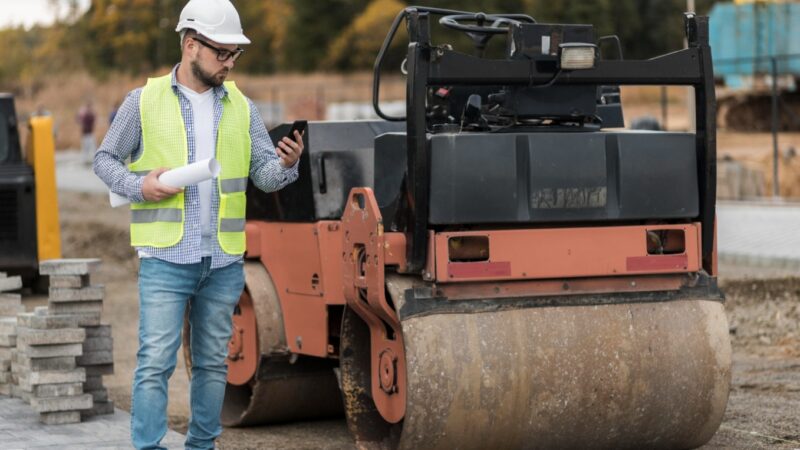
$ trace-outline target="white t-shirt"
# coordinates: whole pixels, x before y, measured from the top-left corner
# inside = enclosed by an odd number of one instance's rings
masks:
[[[178,82],[178,87],[183,94],[190,101],[193,115],[193,124],[187,124],[187,134],[193,133],[195,137],[195,162],[214,157],[215,150],[214,133],[214,90],[210,88],[202,93],[198,93]],[[211,256],[212,252],[213,227],[211,225],[212,179],[197,184],[198,190],[200,218],[202,256]]]

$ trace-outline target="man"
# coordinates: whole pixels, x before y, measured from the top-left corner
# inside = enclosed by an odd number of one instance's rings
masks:
[[[244,285],[242,254],[245,249],[245,192],[248,176],[258,188],[268,192],[278,190],[298,178],[296,164],[303,150],[301,134],[295,133],[294,140],[285,138],[274,148],[256,108],[231,82],[223,83],[242,51],[238,46],[250,43],[242,31],[238,14],[229,0],[190,0],[182,11],[177,30],[181,35],[182,59],[169,75],[148,80],[146,87],[134,90],[125,99],[94,160],[94,172],[115,192],[131,200],[131,241],[140,255],[139,284],[140,301],[139,342],[131,405],[133,445],[139,449],[157,449],[167,430],[167,382],[174,370],[185,308],[190,305],[192,372],[190,395],[191,416],[186,443],[186,449],[214,448],[214,440],[221,433],[220,414],[226,383],[226,358],[233,311]],[[219,177],[181,190],[160,183],[158,177],[163,171],[214,156],[222,165]],[[123,163],[130,154],[132,161],[127,167]]]
[[[96,118],[91,101],[87,101],[81,109],[79,110],[77,118],[81,128],[81,157],[85,165],[91,164],[92,158],[95,152],[96,147],[96,143],[94,135],[94,127]]]

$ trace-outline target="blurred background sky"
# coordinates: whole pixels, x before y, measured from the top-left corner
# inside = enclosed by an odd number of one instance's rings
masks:
[[[3,0],[2,5],[2,14],[0,14],[0,28],[12,26],[21,26],[29,28],[36,24],[43,25],[51,25],[55,20],[66,12],[69,2],[65,0]],[[80,8],[83,12],[89,8],[91,0],[76,0]]]

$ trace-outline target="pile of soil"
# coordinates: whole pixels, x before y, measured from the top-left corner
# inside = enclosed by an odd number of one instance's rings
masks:
[[[763,355],[800,357],[800,278],[788,277],[773,279],[729,280],[722,283],[722,288],[725,293],[733,344],[736,349]]]

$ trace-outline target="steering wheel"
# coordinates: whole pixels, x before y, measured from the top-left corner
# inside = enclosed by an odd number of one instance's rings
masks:
[[[495,35],[508,33],[509,28],[514,24],[518,24],[522,22],[535,23],[535,21],[532,17],[522,14],[513,14],[491,15],[483,13],[476,13],[474,14],[457,14],[444,16],[440,19],[439,23],[445,27],[464,32],[471,38],[475,46],[477,56],[482,57],[488,41]]]
[[[522,14],[505,14],[499,15],[480,13],[474,14],[459,14],[443,16],[440,20],[440,24],[446,27],[470,34],[477,34],[490,35],[507,33],[510,25],[517,24],[522,22],[535,23],[535,20],[530,16]],[[469,24],[464,22],[472,22],[475,24]]]

